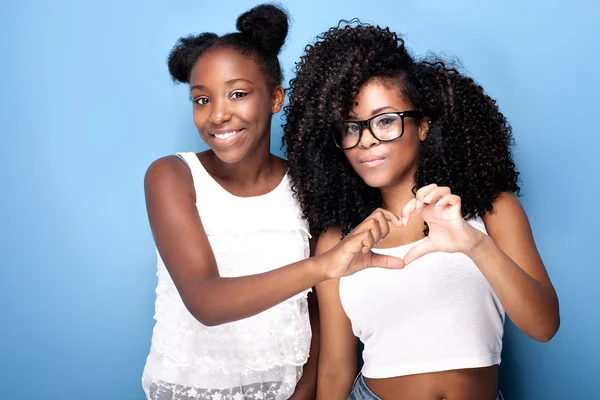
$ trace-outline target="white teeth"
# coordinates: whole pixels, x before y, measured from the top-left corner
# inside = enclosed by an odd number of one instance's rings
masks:
[[[235,130],[237,131],[228,132],[220,134],[215,134],[214,136],[219,139],[226,139],[234,135],[239,132],[239,130]]]

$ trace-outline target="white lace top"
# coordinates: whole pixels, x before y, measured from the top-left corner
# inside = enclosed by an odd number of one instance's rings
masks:
[[[204,326],[188,312],[158,252],[158,284],[156,289],[155,320],[151,347],[142,378],[143,387],[148,399],[156,400],[177,399],[243,400],[270,399],[277,400],[289,398],[302,374],[302,367],[307,361],[311,338],[311,334],[306,297],[310,289],[259,314],[245,319],[212,327]],[[231,277],[262,273],[309,257],[309,234],[298,204],[292,193],[288,176],[272,191],[264,195],[253,197],[238,197],[229,193],[208,174],[194,153],[178,153],[191,170],[196,191],[198,211],[216,259],[220,276]]]

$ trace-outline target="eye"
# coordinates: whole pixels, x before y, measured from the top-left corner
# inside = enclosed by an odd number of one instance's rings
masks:
[[[357,134],[359,132],[359,128],[358,124],[352,123],[346,123],[342,125],[342,133],[344,136],[348,136]]]
[[[378,126],[380,126],[384,127],[393,123],[394,121],[394,119],[387,117],[388,118],[383,118],[378,121]]]
[[[397,124],[401,124],[401,119],[398,115],[394,114],[385,114],[376,119],[374,123],[373,129],[393,129],[399,125]]]
[[[199,97],[195,99],[194,98],[194,103],[198,104],[199,105],[205,105],[209,103],[209,99],[206,97]]]
[[[234,99],[239,99],[244,97],[248,95],[248,93],[246,92],[238,91],[231,93],[231,97]]]

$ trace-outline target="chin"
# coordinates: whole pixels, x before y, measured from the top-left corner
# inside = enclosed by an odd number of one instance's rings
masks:
[[[238,149],[230,151],[223,152],[215,149],[211,149],[218,159],[227,164],[233,164],[241,162],[247,156],[247,152],[242,149]]]
[[[369,186],[373,188],[383,188],[392,185],[392,179],[386,174],[362,174],[361,177],[365,183]]]

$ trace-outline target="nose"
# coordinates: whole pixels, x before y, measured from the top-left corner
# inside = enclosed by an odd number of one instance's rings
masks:
[[[362,129],[362,134],[359,143],[359,147],[362,148],[369,148],[380,144],[381,143],[371,132],[368,127],[369,126],[363,126]]]
[[[216,125],[222,124],[224,122],[228,121],[231,117],[230,113],[227,106],[226,101],[220,100],[213,100],[210,110],[208,118],[210,122]]]

